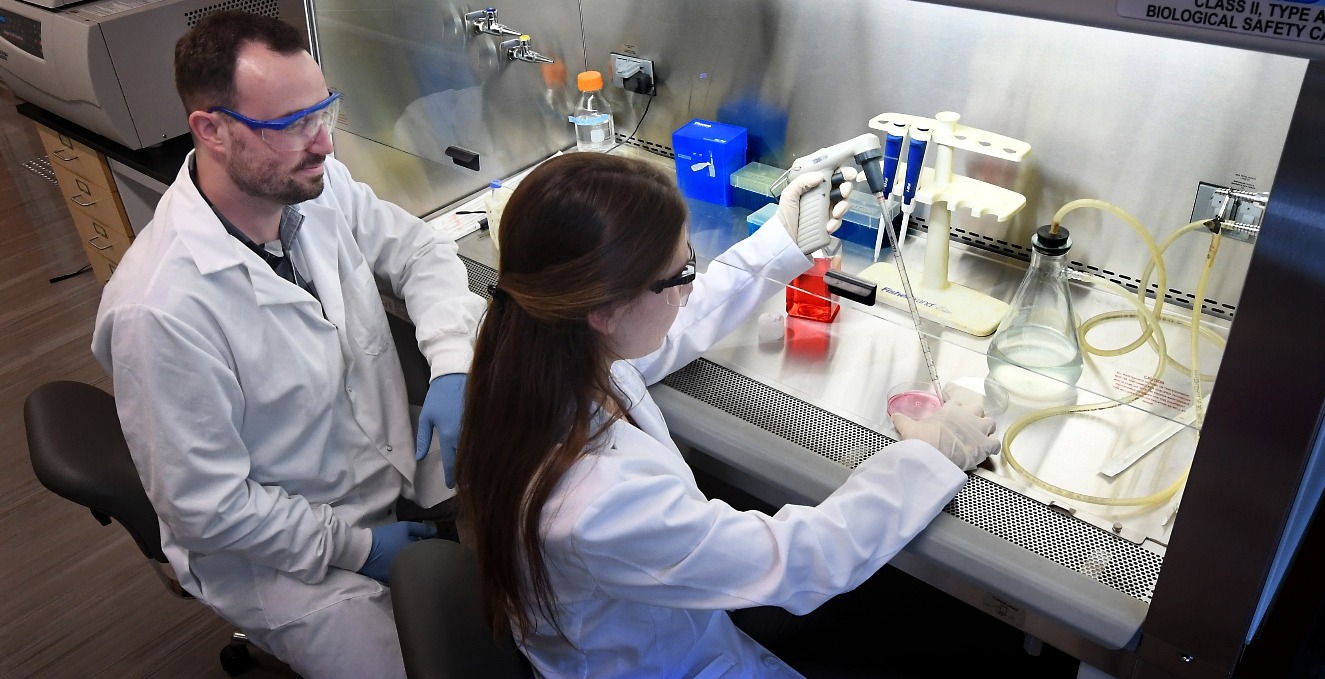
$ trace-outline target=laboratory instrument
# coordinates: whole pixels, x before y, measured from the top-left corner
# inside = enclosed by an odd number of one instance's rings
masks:
[[[875,134],[866,133],[852,139],[827,147],[819,149],[810,155],[795,160],[787,173],[788,182],[807,172],[820,171],[830,180],[821,183],[801,196],[799,221],[796,240],[803,251],[813,251],[828,245],[830,237],[826,227],[831,215],[832,203],[841,198],[839,187],[845,180],[838,171],[841,167],[853,164],[860,166],[865,173],[872,192],[878,193],[881,189],[883,179],[878,160],[881,155],[879,138]]]
[[[577,84],[581,93],[574,112],[569,121],[575,125],[576,142],[578,151],[607,152],[615,145],[615,137],[611,106],[602,93],[603,81],[600,71],[584,71],[577,76]]]
[[[887,199],[883,212],[885,216],[890,214],[887,208],[892,202],[893,185],[900,159],[902,145],[907,131],[905,124],[897,121],[891,121],[886,129],[885,136],[883,158],[883,178],[880,190]],[[872,261],[878,261],[885,236],[881,228],[876,234]]]
[[[1006,312],[990,342],[987,357],[990,376],[1008,390],[1020,396],[1042,400],[1056,400],[1071,395],[1082,372],[1083,363],[1068,285],[1067,257],[1072,245],[1069,231],[1057,224],[1041,226],[1032,238],[1032,252],[1030,266],[1019,284]]]
[[[911,216],[914,212],[915,205],[914,200],[919,180],[920,173],[929,144],[931,134],[928,128],[916,126],[911,130],[907,144],[907,155],[905,169],[905,177],[902,186],[902,205],[903,221],[898,235],[898,239],[904,238],[907,233]]]
[[[915,176],[915,182],[894,181],[889,196],[901,194],[905,224],[909,224],[916,202],[930,206],[926,220],[928,235],[917,291],[920,312],[926,318],[978,337],[991,335],[1006,311],[1006,303],[986,294],[948,280],[949,244],[951,213],[961,208],[969,209],[973,216],[992,215],[998,222],[1006,222],[1026,205],[1026,198],[1015,191],[953,173],[955,149],[1020,163],[1030,151],[1030,145],[1015,139],[959,124],[960,114],[953,112],[942,112],[931,118],[884,112],[870,121],[870,127],[896,136],[903,127],[910,130],[906,159],[897,161],[899,166],[895,172],[905,178]],[[897,290],[901,283],[896,265],[881,261],[865,269],[860,275],[879,284],[881,288]],[[933,168],[918,168],[919,146],[927,133],[934,161]],[[899,308],[908,303],[897,295],[884,295],[884,302]]]
[[[878,159],[880,154],[878,137],[870,132],[846,141],[819,149],[808,156],[796,159],[786,174],[787,184],[807,172],[820,172],[827,178],[800,196],[795,238],[802,251],[813,253],[815,262],[811,269],[794,280],[787,288],[787,313],[791,316],[829,323],[836,317],[839,307],[831,298],[825,275],[841,268],[840,241],[830,236],[826,227],[832,216],[832,204],[842,199],[840,186],[847,181],[839,169],[846,166],[860,165],[873,186],[880,181]],[[783,184],[775,181],[774,190],[780,194]]]
[[[833,198],[840,198],[837,187],[843,180],[837,169],[850,162],[860,167],[871,192],[875,194],[884,215],[889,214],[885,189],[889,182],[883,164],[884,153],[877,135],[867,133],[841,143],[820,149],[809,156],[797,159],[788,172],[789,180],[809,171],[833,172],[832,181],[822,183],[802,196],[796,239],[803,249],[831,241],[826,229]],[[936,397],[941,399],[942,389],[930,347],[920,325],[920,313],[916,307],[901,255],[897,234],[887,224],[881,223],[881,230],[886,231],[891,241],[907,303]],[[906,179],[910,189],[904,194],[914,197],[927,139],[923,137],[913,142],[908,157],[912,170]],[[792,295],[797,292],[796,287],[788,287],[788,313],[792,315]],[[860,280],[875,282],[862,272]]]
[[[181,108],[174,84],[173,53],[175,42],[192,26],[200,13],[206,13],[217,4],[215,0],[162,0],[155,2],[90,3],[54,10],[15,0],[0,0],[0,77],[19,98],[133,150],[142,149],[188,133],[188,121]],[[295,0],[272,0],[262,13],[276,16],[308,34],[304,4]],[[53,0],[52,7],[69,4],[60,0]]]
[[[905,217],[901,229],[898,233],[889,228],[885,229],[890,242],[897,275],[918,340],[934,393],[941,403],[943,391],[933,356],[927,339],[921,328],[921,317],[907,270],[901,247],[901,240],[906,228]],[[919,167],[924,154],[924,145],[913,145],[909,158],[913,158],[912,167]],[[886,214],[888,201],[881,190],[876,192],[876,197]],[[868,280],[866,274],[870,268],[860,274],[862,279]]]
[[[1111,289],[1134,306],[1135,312],[1106,312],[1085,320],[1076,333],[1085,352],[1101,356],[1122,356],[1145,344],[1152,347],[1158,360],[1151,375],[1120,397],[1090,403],[1061,405],[1042,409],[1021,417],[1006,428],[1003,439],[1003,460],[1034,485],[1061,497],[1081,502],[1106,506],[1148,506],[1168,501],[1183,489],[1188,477],[1188,468],[1184,469],[1174,481],[1160,490],[1137,496],[1096,495],[1068,489],[1044,479],[1021,464],[1014,453],[1012,443],[1029,425],[1052,418],[1102,411],[1134,403],[1146,397],[1163,381],[1162,377],[1170,366],[1186,373],[1191,385],[1190,415],[1186,412],[1179,415],[1175,422],[1190,421],[1198,433],[1203,422],[1205,401],[1203,381],[1213,381],[1213,376],[1204,376],[1200,370],[1199,342],[1203,335],[1222,347],[1224,340],[1201,325],[1205,296],[1220,243],[1221,229],[1217,219],[1189,223],[1158,244],[1136,218],[1118,206],[1100,200],[1084,199],[1070,202],[1055,214],[1051,225],[1036,233],[1061,231],[1061,222],[1069,212],[1084,208],[1099,209],[1119,217],[1133,229],[1151,254],[1151,261],[1142,273],[1137,291],[1133,293],[1102,277],[1082,274],[1066,269],[1068,276],[1074,280]],[[1184,366],[1169,356],[1165,334],[1159,325],[1163,315],[1163,295],[1156,296],[1153,309],[1146,306],[1146,292],[1151,271],[1157,271],[1160,291],[1168,288],[1163,254],[1182,235],[1203,229],[1210,230],[1212,236],[1197,286],[1189,321],[1190,366]],[[1090,328],[1101,322],[1135,317],[1142,331],[1133,342],[1117,349],[1101,349],[1092,346],[1083,339]],[[1139,447],[1107,462],[1101,472],[1108,477],[1110,472],[1119,473],[1153,448],[1152,439],[1143,437]],[[1160,428],[1161,433],[1172,428],[1166,425]],[[991,371],[993,354],[991,345]]]

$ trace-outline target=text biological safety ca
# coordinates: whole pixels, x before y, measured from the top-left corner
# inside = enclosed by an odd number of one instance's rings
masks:
[[[1118,14],[1125,17],[1302,42],[1325,43],[1325,3],[1307,2],[1276,2],[1269,0],[1193,0],[1162,2],[1143,0],[1118,0]]]

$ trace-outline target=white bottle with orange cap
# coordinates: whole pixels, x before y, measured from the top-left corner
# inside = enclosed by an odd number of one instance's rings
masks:
[[[585,71],[578,74],[577,83],[581,94],[574,113],[569,119],[575,125],[577,146],[578,151],[608,152],[615,144],[615,135],[611,107],[602,92],[603,82],[601,73],[597,71]]]

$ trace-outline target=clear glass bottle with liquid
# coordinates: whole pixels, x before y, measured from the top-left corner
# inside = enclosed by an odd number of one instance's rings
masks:
[[[573,115],[569,118],[575,126],[577,149],[583,151],[608,152],[615,144],[615,134],[611,106],[602,92],[603,82],[601,73],[597,71],[584,71],[579,74],[577,80],[578,87],[581,93]]]
[[[1065,229],[1046,225],[1039,228],[1032,238],[1032,252],[1030,266],[1020,283],[1006,312],[990,342],[987,359],[991,377],[1014,394],[1041,400],[1059,400],[1072,395],[1083,368],[1083,360],[1067,280],[1067,256],[1071,246],[1070,233]]]

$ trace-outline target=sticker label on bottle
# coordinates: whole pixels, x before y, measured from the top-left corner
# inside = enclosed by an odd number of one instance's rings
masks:
[[[611,120],[610,115],[606,114],[599,114],[591,116],[568,116],[569,121],[577,125],[593,125],[606,124]]]

